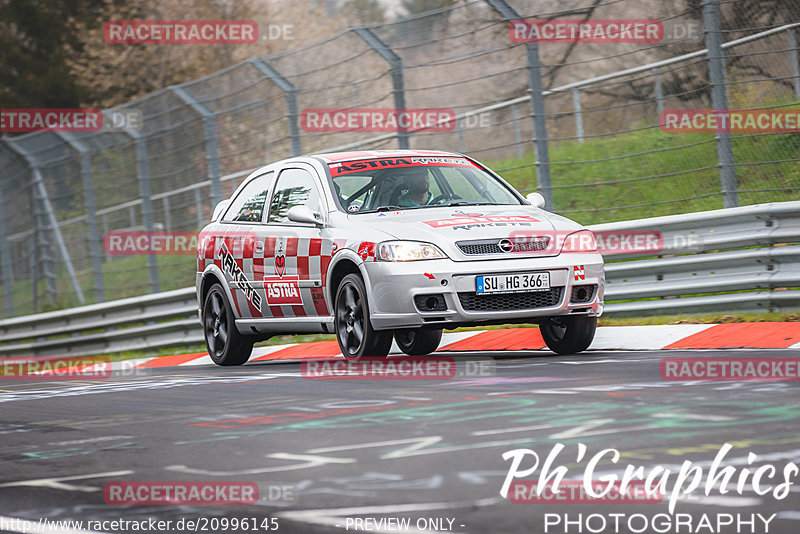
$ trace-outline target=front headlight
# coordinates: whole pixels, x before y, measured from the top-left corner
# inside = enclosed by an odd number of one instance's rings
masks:
[[[560,250],[560,253],[590,252],[598,252],[598,249],[596,239],[593,233],[588,230],[580,230],[566,235]]]
[[[445,254],[436,246],[429,243],[410,241],[389,241],[378,244],[377,259],[384,261],[416,261],[421,260],[444,259],[446,258]]]

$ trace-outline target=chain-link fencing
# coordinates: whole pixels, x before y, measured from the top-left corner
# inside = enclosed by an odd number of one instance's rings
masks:
[[[664,127],[664,114],[671,110],[793,110],[800,102],[799,48],[800,6],[797,0],[775,3],[756,0],[544,0],[470,0],[435,11],[385,23],[349,29],[312,44],[262,58],[254,58],[203,78],[170,87],[103,113],[109,118],[130,113],[141,117],[139,126],[84,133],[37,132],[0,138],[0,278],[3,316],[13,316],[184,287],[193,284],[194,258],[190,255],[112,255],[104,246],[104,235],[121,230],[188,232],[200,230],[218,201],[227,197],[247,174],[259,166],[293,155],[345,149],[424,148],[460,151],[486,162],[523,192],[541,191],[548,200],[548,208],[588,224],[800,198],[800,135],[794,131],[672,131]],[[448,131],[409,128],[391,132],[319,131],[304,127],[303,112],[315,109],[366,109],[445,108],[457,116]],[[534,40],[517,26],[522,19],[592,23],[633,20],[661,27],[660,36],[647,42],[571,42],[567,39]]]

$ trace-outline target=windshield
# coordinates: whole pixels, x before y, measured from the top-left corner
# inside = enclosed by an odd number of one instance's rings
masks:
[[[476,166],[469,159],[456,157],[414,157],[410,158],[380,158],[329,164],[335,190],[344,209],[350,213],[364,213],[387,210],[414,209],[439,206],[494,205],[519,205],[523,203],[508,188],[494,177]]]

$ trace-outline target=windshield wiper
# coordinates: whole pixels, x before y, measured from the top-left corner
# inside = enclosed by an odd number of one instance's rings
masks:
[[[449,203],[446,205],[451,207],[458,206],[481,205],[496,205],[495,203],[487,202],[481,202],[459,201],[454,201]]]
[[[398,206],[390,205],[386,206],[381,206],[373,210],[374,212],[391,211],[397,210],[401,210],[402,209]]]

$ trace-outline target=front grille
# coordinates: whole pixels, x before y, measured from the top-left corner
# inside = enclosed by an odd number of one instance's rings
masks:
[[[592,284],[593,285],[585,285],[573,286],[571,294],[570,302],[575,303],[582,303],[591,301],[594,295],[594,291],[596,286]]]
[[[563,291],[563,287],[555,287],[547,291],[519,293],[481,295],[471,292],[459,292],[458,297],[463,308],[468,311],[488,311],[521,310],[555,306],[560,302]]]
[[[514,248],[510,251],[505,251],[499,247],[499,243],[500,239],[490,239],[470,241],[462,241],[456,243],[460,250],[467,255],[480,255],[503,254],[514,252],[518,253],[543,251],[548,248],[550,241],[550,236],[530,236],[510,240]]]

